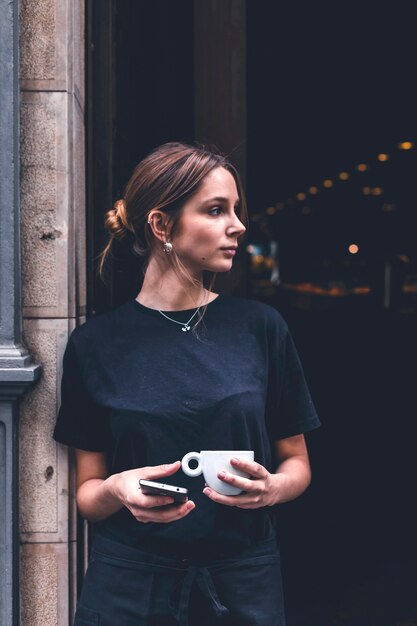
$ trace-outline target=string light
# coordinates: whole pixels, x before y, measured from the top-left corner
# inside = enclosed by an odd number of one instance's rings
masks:
[[[359,251],[359,246],[356,244],[350,244],[348,248],[348,250],[350,254],[357,254]]]
[[[410,150],[414,147],[414,143],[410,141],[405,141],[398,144],[398,148],[402,150]]]
[[[307,199],[307,192],[299,192],[293,197],[288,198],[286,202],[282,202],[276,203],[275,207],[269,207],[265,209],[264,214],[273,215],[277,210],[281,210],[288,206],[292,205],[297,201],[301,202]],[[377,187],[363,186],[362,191],[363,195],[381,196],[384,192],[381,187]],[[397,144],[397,148],[401,150],[407,151],[411,150],[415,147],[415,143],[411,141],[404,141]],[[337,179],[341,181],[346,181],[350,179],[351,175],[349,171],[344,170],[337,174]],[[377,160],[382,163],[388,162],[391,158],[389,154],[383,152],[376,155]],[[359,172],[364,172],[368,171],[369,167],[368,163],[360,162],[353,168]],[[327,189],[333,188],[336,182],[329,178],[323,180],[321,186]],[[317,195],[320,190],[318,186],[313,185],[308,188],[308,194],[313,195]],[[255,214],[252,218],[253,221],[257,221],[262,217]],[[308,206],[309,212],[312,212]],[[303,206],[303,213],[305,208]]]
[[[357,165],[356,168],[359,172],[363,172],[367,171],[368,167],[367,164],[363,163],[361,163]]]
[[[329,179],[325,179],[322,184],[323,184],[323,188],[324,187],[327,189],[332,188],[334,184],[333,180]]]
[[[371,191],[372,195],[376,196],[380,196],[383,195],[383,189],[380,187],[374,187]]]

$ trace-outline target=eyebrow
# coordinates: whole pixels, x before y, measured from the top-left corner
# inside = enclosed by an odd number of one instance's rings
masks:
[[[229,199],[225,197],[217,196],[218,197],[209,198],[203,201],[204,203],[213,202],[228,202],[229,200]],[[240,202],[240,198],[238,198],[235,203],[235,205],[239,204]]]

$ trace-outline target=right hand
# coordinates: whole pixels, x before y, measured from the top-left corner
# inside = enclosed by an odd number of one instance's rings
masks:
[[[163,523],[168,523],[182,518],[195,508],[195,503],[189,500],[184,504],[174,503],[174,498],[167,496],[151,495],[147,495],[142,492],[139,487],[139,479],[159,480],[164,477],[170,476],[178,471],[181,465],[180,460],[173,463],[156,466],[150,466],[122,472],[113,476],[113,484],[112,491],[114,496],[130,511],[137,521],[144,523],[152,522]]]

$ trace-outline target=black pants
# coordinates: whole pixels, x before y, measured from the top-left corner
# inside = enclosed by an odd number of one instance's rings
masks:
[[[98,625],[103,626],[207,626],[211,625],[228,626],[285,626],[282,591],[279,553],[274,539],[263,542],[227,559],[199,562],[188,559],[173,559],[159,556],[106,539],[100,536],[95,536],[91,557],[75,619],[74,626]]]

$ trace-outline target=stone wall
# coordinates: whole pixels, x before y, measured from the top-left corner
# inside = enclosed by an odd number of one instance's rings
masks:
[[[67,626],[74,607],[75,581],[75,513],[72,468],[66,448],[55,444],[51,437],[58,405],[62,358],[69,333],[84,318],[86,305],[85,268],[85,135],[84,0],[20,0],[21,164],[22,293],[25,342],[37,362],[43,364],[43,377],[35,388],[25,396],[21,406],[20,424],[20,524],[21,558],[21,626]]]

